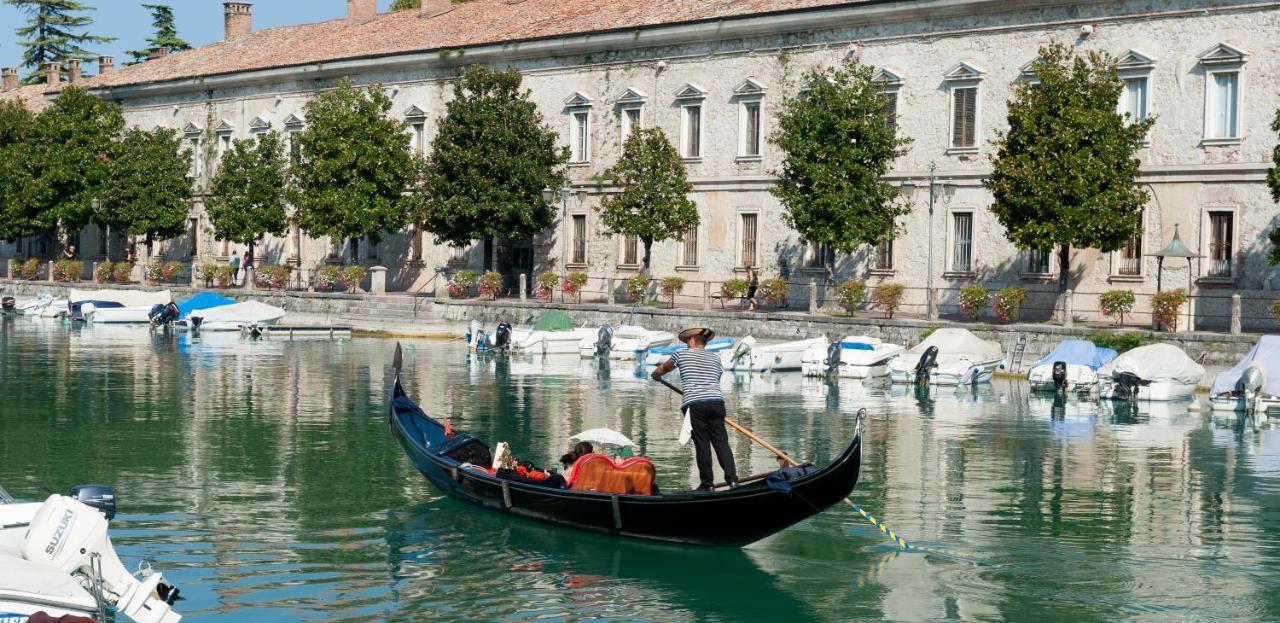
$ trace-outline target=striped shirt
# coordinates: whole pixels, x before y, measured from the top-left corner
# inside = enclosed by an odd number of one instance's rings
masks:
[[[722,403],[724,399],[720,387],[720,381],[722,374],[722,367],[719,353],[702,349],[682,349],[672,354],[672,361],[679,371],[683,387],[683,396],[682,407],[695,403],[716,401]]]

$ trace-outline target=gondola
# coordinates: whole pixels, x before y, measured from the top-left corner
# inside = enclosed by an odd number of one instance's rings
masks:
[[[456,429],[447,437],[444,425],[428,415],[406,395],[400,380],[401,357],[398,346],[395,361],[396,376],[389,403],[389,428],[413,465],[436,487],[448,495],[481,507],[520,517],[609,535],[702,546],[742,547],[810,518],[847,497],[858,481],[862,450],[862,428],[860,423],[850,444],[829,464],[789,480],[789,491],[761,479],[730,489],[711,492],[679,492],[656,495],[611,494],[554,488],[499,478],[485,472],[463,467],[458,457],[478,451],[484,455],[488,450],[482,441]]]

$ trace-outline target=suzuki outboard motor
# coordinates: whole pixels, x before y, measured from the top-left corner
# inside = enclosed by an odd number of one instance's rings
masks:
[[[1142,383],[1141,378],[1134,374],[1129,372],[1121,372],[1113,378],[1114,387],[1113,394],[1115,398],[1124,399],[1131,401],[1137,401],[1139,388]]]
[[[0,308],[6,313],[13,313],[16,309],[16,302],[13,296],[4,296],[0,301]]]
[[[116,498],[113,488],[107,485],[87,484],[81,484],[71,488],[68,494],[69,497],[81,503],[96,509],[108,520],[113,519],[116,513]]]
[[[1056,391],[1060,392],[1064,391],[1067,383],[1067,366],[1065,362],[1061,361],[1055,361],[1052,365],[1051,379],[1054,383]]]
[[[512,328],[510,324],[504,321],[497,326],[493,337],[493,348],[501,350],[506,350],[510,344]]]
[[[827,374],[833,376],[838,374],[841,363],[842,355],[842,346],[841,341],[837,340],[829,344],[827,351],[826,364]]]
[[[178,319],[180,312],[176,305],[172,302],[164,304],[157,304],[153,306],[148,314],[151,324],[155,326],[160,326],[169,324]]]
[[[598,357],[608,357],[612,348],[612,339],[614,331],[610,325],[606,324],[600,327],[598,331],[597,340],[595,346],[595,355]]]
[[[930,346],[921,356],[914,370],[915,380],[918,383],[927,382],[930,377],[930,370],[938,365],[936,361],[939,351],[938,347],[934,346]]]

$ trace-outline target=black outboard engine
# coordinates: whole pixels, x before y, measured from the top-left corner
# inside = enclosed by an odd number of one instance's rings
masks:
[[[1134,374],[1129,372],[1122,372],[1114,376],[1113,380],[1114,386],[1113,395],[1115,398],[1124,399],[1132,402],[1137,400],[1139,388],[1142,383],[1141,378]]]
[[[14,297],[10,296],[5,296],[0,299],[0,306],[4,313],[14,313],[16,308],[16,302]]]
[[[116,513],[116,498],[113,488],[107,485],[89,484],[82,484],[71,487],[68,496],[79,502],[96,509],[108,520],[113,519]]]
[[[499,324],[496,328],[493,337],[493,348],[499,350],[507,350],[510,344],[512,328],[509,323],[504,321]]]
[[[1052,365],[1051,379],[1054,383],[1056,391],[1060,392],[1064,391],[1067,383],[1067,366],[1065,362],[1061,361],[1055,361]]]
[[[172,302],[164,304],[157,304],[153,306],[148,314],[151,324],[155,326],[161,326],[170,324],[178,319],[180,312],[176,305]]]
[[[937,358],[939,350],[937,346],[930,346],[921,356],[914,371],[916,383],[923,383],[928,381],[930,377],[930,370],[937,366]]]
[[[600,327],[598,332],[597,339],[595,346],[595,355],[598,357],[608,357],[612,348],[612,339],[614,331],[610,325],[606,324]]]
[[[830,343],[827,350],[827,354],[825,362],[828,375],[833,376],[837,375],[841,364],[842,354],[842,343],[838,340]]]

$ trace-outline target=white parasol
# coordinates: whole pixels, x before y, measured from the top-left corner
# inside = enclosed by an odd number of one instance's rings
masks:
[[[605,445],[610,445],[622,447],[630,447],[635,445],[628,437],[610,428],[596,428],[584,431],[570,437],[571,440],[583,441]]]

